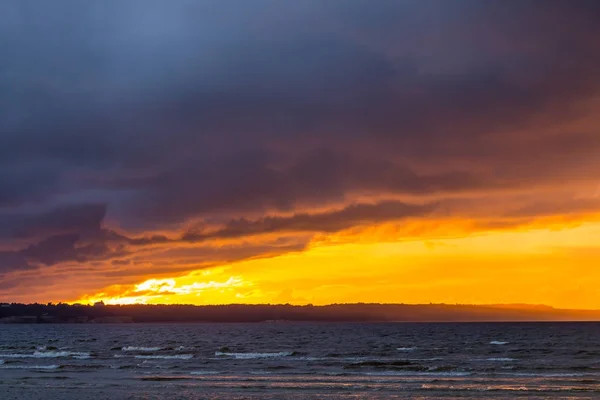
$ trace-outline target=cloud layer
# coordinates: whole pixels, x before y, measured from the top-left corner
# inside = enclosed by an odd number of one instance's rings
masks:
[[[210,263],[283,252],[276,238],[294,238],[289,251],[301,250],[314,234],[410,218],[486,215],[490,219],[560,214],[582,210],[598,212],[596,180],[600,157],[597,110],[600,105],[600,8],[595,1],[403,1],[374,3],[366,0],[281,2],[269,0],[193,1],[62,2],[58,4],[9,0],[0,16],[0,209],[0,278],[13,296],[28,279],[17,278],[28,271],[60,267],[75,270],[101,263],[103,273],[134,271],[137,256],[151,261],[154,254],[169,248],[218,246],[224,241],[249,251],[224,251]],[[207,263],[205,250],[199,250],[185,271]],[[490,202],[501,202],[503,206],[490,211]]]

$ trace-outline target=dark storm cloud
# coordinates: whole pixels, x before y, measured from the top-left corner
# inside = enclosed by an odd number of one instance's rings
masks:
[[[365,222],[379,222],[424,213],[403,204],[355,205],[357,196],[448,196],[500,190],[524,190],[559,179],[595,177],[600,143],[594,124],[574,124],[589,116],[600,85],[600,8],[597,1],[408,1],[378,2],[350,0],[284,2],[267,0],[199,1],[185,0],[173,2],[146,0],[87,2],[66,0],[58,2],[9,0],[3,3],[0,24],[0,270],[14,270],[69,261],[86,262],[116,258],[146,244],[167,244],[174,240],[155,232],[181,230],[181,225],[197,218],[226,225],[215,237],[232,237],[282,231],[334,231]],[[315,213],[309,210],[347,204],[338,211]],[[282,211],[293,217],[268,217]],[[124,228],[128,234],[116,234],[112,229]],[[27,241],[15,250],[11,242]]]
[[[522,217],[549,216],[555,215],[566,216],[573,214],[584,214],[597,212],[600,207],[600,196],[596,195],[595,198],[563,199],[537,200],[538,201],[527,204],[504,215],[508,217]]]
[[[51,234],[75,232],[95,231],[99,230],[106,213],[106,204],[76,204],[69,206],[65,206],[41,212],[23,212],[17,213],[9,211],[5,212],[0,211],[0,239],[28,239]]]
[[[19,271],[68,262],[75,262],[82,263],[121,257],[128,254],[122,237],[107,231],[97,231],[88,236],[82,233],[73,233],[54,235],[21,249],[0,251],[0,279],[2,276],[1,272]]]
[[[382,222],[426,215],[435,210],[436,204],[415,205],[389,201],[376,204],[355,204],[340,210],[311,214],[302,213],[287,217],[267,217],[252,221],[245,219],[234,220],[228,223],[223,229],[208,234],[186,233],[181,240],[194,242],[214,238],[232,238],[269,233],[286,232],[337,232],[357,225],[374,224]]]
[[[342,201],[356,189],[373,194],[427,194],[462,192],[479,189],[501,187],[499,183],[486,181],[481,177],[467,171],[451,171],[436,173],[417,173],[405,165],[389,160],[379,160],[345,154],[327,149],[321,149],[301,154],[290,162],[278,160],[273,153],[248,154],[212,163],[199,162],[194,165],[160,174],[149,181],[131,183],[158,189],[151,197],[130,211],[156,221],[178,220],[190,215],[209,217],[211,213],[279,210],[292,211],[299,205],[318,205]]]
[[[5,207],[16,206],[23,202],[29,202],[42,200],[49,194],[56,190],[56,186],[60,184],[60,180],[56,170],[51,166],[38,163],[17,162],[11,163],[5,158],[0,158],[0,207]],[[4,149],[11,150],[6,142],[2,140]],[[4,133],[0,130],[0,135]]]
[[[306,237],[296,237],[282,243],[273,240],[257,244],[243,242],[231,245],[177,248],[168,249],[145,256],[141,255],[134,257],[133,265],[126,268],[105,272],[107,276],[129,276],[140,277],[159,274],[183,273],[217,266],[244,260],[274,257],[278,255],[293,253],[305,250],[310,238]]]
[[[8,272],[22,270],[31,269],[32,267],[28,262],[24,254],[20,252],[12,251],[0,251],[0,277],[2,277],[2,274]]]
[[[176,239],[170,239],[164,236],[157,236],[142,238],[130,238],[102,228],[97,220],[93,220],[91,229],[87,224],[83,224],[84,229],[70,233],[53,235],[19,250],[0,251],[1,272],[19,271],[68,262],[86,263],[114,259],[111,263],[116,268],[130,265],[132,261],[118,258],[125,256],[133,256],[135,262],[156,260],[160,260],[158,267],[164,268],[166,262],[161,259],[161,253],[154,252],[144,257],[135,257],[136,253],[145,246],[206,242],[224,239],[243,239],[257,235],[277,233],[292,233],[298,235],[298,241],[290,244],[285,241],[281,243],[271,242],[260,245],[246,244],[230,245],[226,253],[223,246],[173,250],[179,252],[189,252],[196,263],[200,260],[205,263],[211,261],[217,255],[219,262],[232,261],[264,255],[263,256],[301,250],[305,247],[310,237],[301,237],[302,232],[335,232],[355,226],[422,216],[430,213],[436,208],[435,204],[416,205],[390,201],[374,204],[354,204],[338,210],[311,214],[301,213],[286,217],[267,217],[256,220],[239,219],[228,222],[223,228],[207,233],[188,232]],[[188,270],[194,266],[182,266],[182,258],[171,253],[169,263],[177,263],[179,269]],[[49,224],[44,228],[74,228],[68,225],[53,226]],[[75,228],[81,228],[79,219],[73,218]]]
[[[0,239],[6,250],[0,252],[0,271],[16,271],[34,268],[41,265],[51,265],[62,262],[69,261],[85,262],[113,257],[123,253],[124,249],[122,242],[123,237],[113,232],[103,229],[102,225],[106,212],[106,204],[77,204],[52,209],[48,211],[35,211],[10,213],[10,211],[0,212]],[[23,246],[27,241],[31,244]],[[15,245],[22,248],[14,249]]]

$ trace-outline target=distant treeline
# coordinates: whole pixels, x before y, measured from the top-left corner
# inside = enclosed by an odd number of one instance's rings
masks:
[[[13,304],[1,303],[0,308],[0,322],[37,322],[110,322],[119,317],[138,322],[250,322],[285,321],[346,322],[389,322],[393,321],[416,322],[516,321],[600,321],[600,311],[564,310],[540,306],[521,306],[499,305],[491,306],[455,305],[357,304],[338,304],[323,306],[263,305],[224,305],[204,306],[182,305],[120,305],[108,306],[97,304],[93,306],[60,304]]]

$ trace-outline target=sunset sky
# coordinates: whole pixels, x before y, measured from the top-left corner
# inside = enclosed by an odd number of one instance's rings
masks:
[[[379,0],[183,0],[67,1],[6,1],[0,17],[0,301],[37,302],[177,303],[196,304],[251,303],[324,304],[354,302],[426,303],[531,303],[566,308],[600,308],[600,1],[538,0]]]

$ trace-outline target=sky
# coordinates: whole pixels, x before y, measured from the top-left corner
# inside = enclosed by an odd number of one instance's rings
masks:
[[[0,18],[0,301],[37,302],[177,303],[196,304],[255,303],[323,304],[357,302],[494,304],[501,303],[545,304],[565,308],[600,308],[600,3],[596,1],[516,0],[279,1],[271,0],[110,0],[101,2],[6,0]]]

